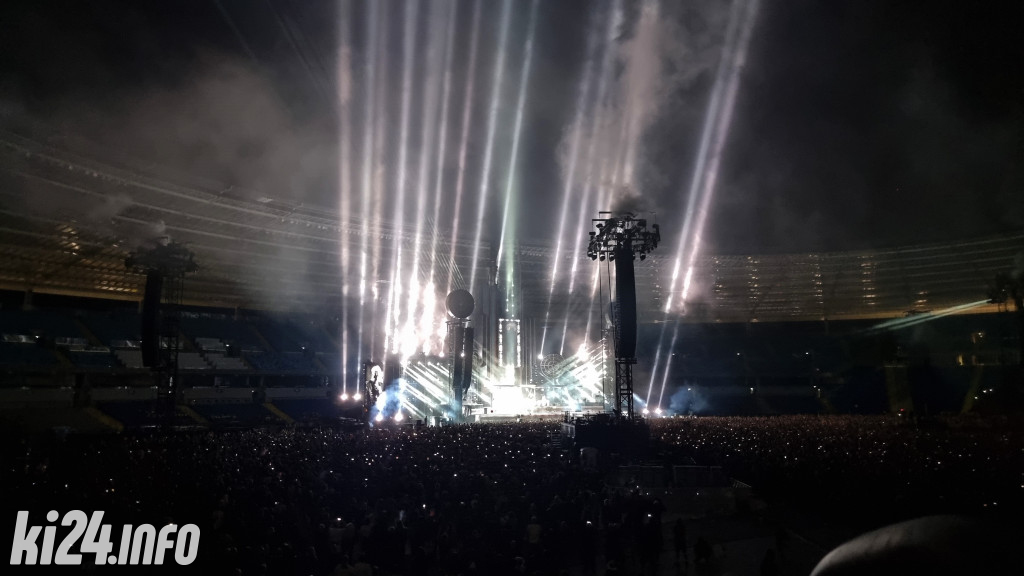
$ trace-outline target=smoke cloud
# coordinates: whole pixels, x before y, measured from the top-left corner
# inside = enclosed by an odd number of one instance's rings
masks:
[[[641,2],[611,3],[590,24],[608,32],[611,42],[589,56],[596,62],[590,100],[579,124],[571,124],[565,129],[558,149],[563,181],[568,181],[570,174],[572,142],[577,141],[576,171],[585,174],[600,191],[600,195],[591,199],[595,206],[580,206],[586,212],[609,209],[610,205],[638,211],[672,212],[682,204],[678,196],[683,173],[665,173],[664,144],[655,125],[664,122],[694,129],[698,118],[691,110],[698,107],[698,86],[705,84],[719,57],[728,17],[728,5],[717,2],[688,3],[685,7],[674,3],[645,0]],[[574,194],[581,194],[587,178],[576,175]],[[677,146],[672,162],[679,164],[679,150]],[[610,204],[598,207],[599,198],[605,198]],[[687,164],[692,160],[685,156],[682,163]],[[607,60],[610,66],[601,66]]]

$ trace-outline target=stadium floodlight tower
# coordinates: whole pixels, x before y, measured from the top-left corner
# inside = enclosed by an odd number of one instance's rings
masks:
[[[597,231],[590,231],[587,256],[594,260],[615,262],[615,290],[611,308],[614,338],[615,358],[616,415],[634,420],[633,399],[632,365],[636,362],[637,318],[634,261],[637,256],[642,260],[657,247],[660,240],[660,230],[658,224],[653,224],[649,232],[646,219],[639,219],[632,213],[599,212],[599,218],[591,220]]]

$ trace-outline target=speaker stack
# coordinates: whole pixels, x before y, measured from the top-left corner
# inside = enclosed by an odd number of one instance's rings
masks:
[[[446,299],[446,306],[451,317],[447,323],[448,330],[447,334],[446,353],[448,357],[450,379],[452,398],[452,407],[456,417],[461,417],[462,403],[472,383],[473,353],[474,333],[473,328],[468,325],[468,319],[473,313],[475,306],[475,301],[473,297],[467,290],[459,289],[450,293]]]
[[[158,271],[152,270],[147,273],[142,306],[141,325],[141,347],[143,366],[148,367],[158,367],[160,363],[160,310],[163,288],[163,275]]]

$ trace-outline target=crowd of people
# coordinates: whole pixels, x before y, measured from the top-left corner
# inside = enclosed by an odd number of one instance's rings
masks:
[[[664,548],[696,563],[709,554],[707,541],[687,541],[683,524],[662,518],[665,507],[652,496],[624,493],[609,486],[604,475],[552,441],[560,422],[520,423],[351,430],[317,428],[207,432],[156,432],[100,436],[73,436],[44,443],[30,439],[5,444],[1,482],[7,489],[5,518],[14,518],[13,510],[30,510],[38,520],[49,510],[104,510],[104,523],[197,524],[202,530],[198,567],[222,574],[495,574],[606,574],[625,564],[652,574]],[[666,459],[719,465],[766,497],[783,498],[837,510],[893,508],[903,514],[998,506],[1020,510],[1024,488],[1024,442],[1019,427],[1005,421],[913,423],[900,417],[788,416],[780,417],[706,417],[653,420],[650,427],[654,451]]]
[[[320,428],[192,433],[157,433],[95,437],[68,437],[63,443],[45,448],[22,443],[4,468],[4,484],[17,498],[8,504],[41,516],[49,509],[105,510],[104,523],[195,524],[203,530],[198,563],[222,574],[370,574],[462,574],[556,574],[571,568],[593,574],[607,561],[625,554],[657,528],[660,546],[661,509],[648,498],[610,493],[598,472],[584,469],[549,440],[559,423],[531,423],[425,427],[382,428],[354,431]]]
[[[652,435],[674,453],[689,456],[703,464],[722,466],[732,477],[753,485],[759,494],[864,519],[873,524],[884,518],[897,519],[934,512],[979,513],[1020,510],[1024,502],[1024,427],[1010,419],[994,417],[951,416],[919,420],[909,415],[847,416],[790,415],[765,417],[710,417],[652,420]]]

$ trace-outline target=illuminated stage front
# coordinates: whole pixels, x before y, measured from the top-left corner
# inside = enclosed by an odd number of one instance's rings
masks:
[[[537,360],[532,379],[522,382],[517,377],[515,364],[500,365],[500,361],[484,362],[489,355],[481,353],[475,358],[471,385],[462,404],[466,420],[476,421],[486,417],[504,416],[559,414],[566,412],[599,412],[605,409],[605,388],[608,375],[605,365],[607,354],[601,341],[589,347],[583,344],[571,357],[563,358],[554,355]],[[382,398],[393,396],[390,406],[400,406],[404,418],[428,422],[457,419],[449,381],[448,362],[441,356],[418,356],[404,363],[401,377],[387,386]],[[392,418],[395,410],[381,406],[385,419]]]

